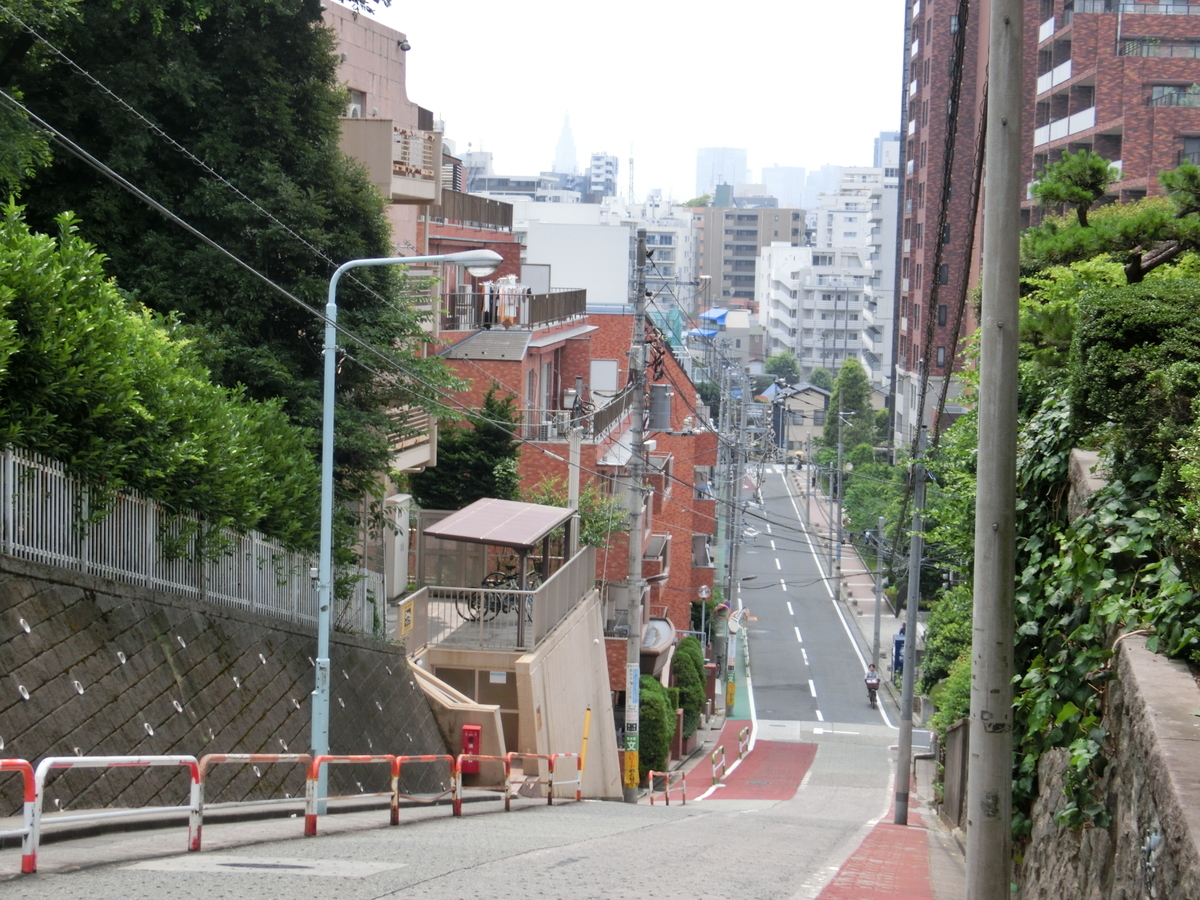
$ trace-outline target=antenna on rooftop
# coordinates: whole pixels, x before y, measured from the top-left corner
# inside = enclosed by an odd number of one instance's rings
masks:
[[[629,163],[628,198],[629,205],[636,203],[634,183],[634,169],[633,146],[631,142],[630,149]]]

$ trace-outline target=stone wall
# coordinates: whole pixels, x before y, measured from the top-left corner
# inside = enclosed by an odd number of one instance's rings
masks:
[[[0,756],[36,760],[44,756],[307,752],[310,748],[310,695],[314,684],[315,629],[0,555]],[[336,633],[331,646],[332,689],[330,739],[331,752],[345,754],[430,754],[447,752],[425,697],[408,668],[402,646]],[[82,770],[52,775],[48,781],[46,809],[180,804],[187,801],[186,777],[174,771],[128,769],[101,774]],[[304,773],[299,765],[247,766],[215,766],[205,794],[207,802],[304,795]],[[342,794],[387,790],[389,773],[381,766],[331,766],[331,788]],[[403,789],[409,793],[442,790],[448,776],[446,766],[412,765],[403,770]],[[20,778],[0,779],[0,816],[20,810]]]
[[[1129,637],[1120,643],[1116,678],[1109,683],[1105,724],[1109,734],[1106,750],[1110,763],[1096,790],[1112,818],[1109,827],[1077,830],[1056,826],[1053,815],[1064,805],[1063,773],[1070,760],[1066,750],[1044,754],[1039,765],[1039,798],[1033,809],[1033,833],[1018,873],[1022,900],[1119,900],[1141,898],[1200,897],[1200,693],[1186,665],[1149,652],[1142,637]]]

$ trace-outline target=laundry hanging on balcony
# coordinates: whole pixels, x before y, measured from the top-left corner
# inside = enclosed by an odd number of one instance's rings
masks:
[[[485,296],[485,322],[497,322],[506,327],[521,323],[527,318],[525,298],[532,296],[532,288],[518,282],[516,275],[508,275],[494,281],[486,282],[482,285]]]

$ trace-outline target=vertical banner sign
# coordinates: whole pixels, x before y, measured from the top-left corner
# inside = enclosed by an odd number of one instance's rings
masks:
[[[640,666],[634,662],[626,665],[625,745],[624,787],[637,788],[640,781],[639,756],[639,744]]]

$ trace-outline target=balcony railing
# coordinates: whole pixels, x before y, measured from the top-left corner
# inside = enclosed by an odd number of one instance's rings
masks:
[[[1147,105],[1158,107],[1200,107],[1200,88],[1194,85],[1186,90],[1168,92],[1156,97],[1147,98]]]
[[[1151,4],[1123,3],[1116,0],[1075,0],[1073,9],[1066,9],[1064,19],[1064,25],[1069,24],[1075,13],[1083,14],[1090,13],[1117,13],[1139,15],[1200,15],[1200,5],[1178,4]]]
[[[517,411],[522,421],[517,427],[520,437],[525,440],[543,442],[568,441],[571,427],[581,427],[584,441],[594,441],[602,438],[615,427],[628,411],[632,402],[632,392],[627,388],[606,404],[595,409],[587,408],[581,411],[562,409],[525,409]]]
[[[468,289],[442,294],[441,330],[446,331],[468,331],[493,328],[528,329],[564,321],[584,315],[586,311],[586,289],[553,289],[548,293],[509,297],[488,296],[483,291]]]
[[[1037,93],[1041,94],[1070,79],[1072,74],[1072,61],[1068,59],[1050,71],[1038,76],[1036,89]]]
[[[435,202],[441,198],[441,134],[436,132],[395,128],[393,132],[392,145],[392,200],[401,200],[417,196],[425,202]]]
[[[1062,118],[1036,129],[1034,135],[1034,143],[1035,147],[1087,130],[1095,126],[1095,120],[1096,110],[1094,106],[1067,117]]]
[[[412,595],[413,627],[409,642],[420,640],[425,646],[440,645],[470,650],[524,651],[537,647],[555,626],[566,617],[593,588],[595,581],[595,548],[585,547],[559,568],[546,583],[531,592],[482,587],[425,586]]]

